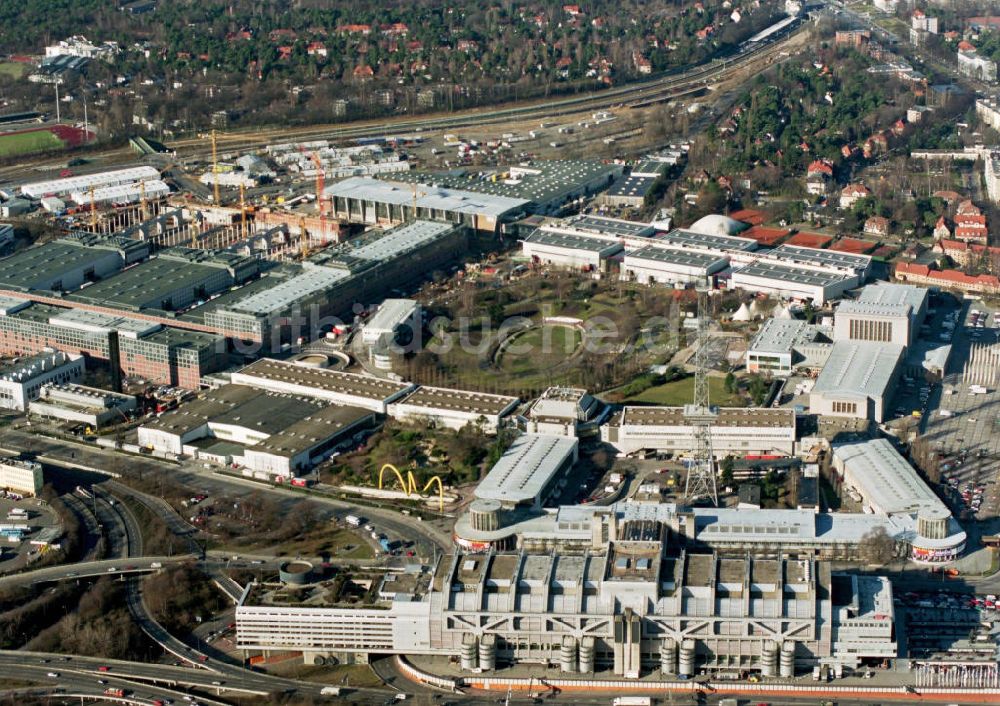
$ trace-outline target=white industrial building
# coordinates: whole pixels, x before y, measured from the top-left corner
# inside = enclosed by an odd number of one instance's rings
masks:
[[[25,412],[30,402],[38,398],[42,387],[48,384],[60,384],[76,381],[84,375],[85,362],[82,356],[49,349],[38,354],[23,358],[0,369],[0,408]]]
[[[85,386],[73,383],[47,384],[42,387],[38,398],[30,403],[28,411],[31,415],[85,424],[95,429],[110,424],[128,421],[138,405],[135,396]]]
[[[231,375],[232,383],[280,393],[285,393],[323,400],[334,403],[365,408],[381,414],[387,414],[387,405],[413,389],[414,385],[407,383],[401,383],[370,376],[312,367],[265,358],[257,361]]]
[[[404,421],[423,425],[457,430],[469,425],[480,425],[485,433],[495,434],[504,418],[518,406],[519,398],[469,391],[422,386],[388,405],[387,412],[390,417]]]
[[[840,297],[844,292],[857,286],[859,282],[858,277],[840,272],[830,271],[817,268],[807,268],[761,259],[733,272],[730,281],[730,288],[741,288],[749,291],[766,293],[785,299],[808,301],[821,305],[830,300]]]
[[[623,251],[623,245],[616,240],[543,228],[539,228],[522,240],[522,253],[534,262],[558,268],[563,268],[603,274],[607,273],[609,259]]]
[[[749,346],[746,355],[746,367],[748,372],[769,374],[777,376],[788,376],[797,367],[820,368],[825,362],[832,346],[832,330],[828,327],[808,323],[804,320],[776,318],[770,318],[765,320]]]
[[[759,244],[753,239],[724,234],[715,230],[711,232],[701,232],[690,229],[675,229],[665,233],[657,235],[654,240],[655,244],[676,249],[716,256],[725,258],[734,264],[745,264],[751,262],[759,257],[755,252]]]
[[[88,190],[78,190],[70,193],[70,199],[79,205],[88,206],[92,203],[99,205],[111,203],[135,203],[143,199],[154,200],[165,198],[170,195],[170,188],[166,183],[159,179],[94,188],[92,192]]]
[[[860,496],[866,512],[890,517],[903,516],[903,520],[914,522],[915,531],[907,535],[912,560],[928,562],[946,562],[954,560],[965,550],[966,534],[943,502],[927,485],[912,466],[893,446],[888,440],[879,438],[833,444],[833,466],[842,478],[843,485]]]
[[[362,340],[365,345],[372,346],[379,343],[391,344],[402,329],[409,327],[415,336],[419,333],[421,324],[421,307],[417,301],[410,299],[386,299],[380,306],[376,313],[363,325]]]
[[[648,284],[686,285],[690,283],[705,282],[708,277],[725,269],[729,264],[727,259],[715,254],[651,245],[626,252],[621,268],[621,279]]]
[[[810,394],[810,411],[816,414],[867,419],[879,423],[884,420],[887,405],[895,389],[900,373],[905,346],[898,344],[863,341],[842,340],[833,343],[828,361],[820,373]]]
[[[37,496],[41,491],[44,485],[42,464],[32,461],[0,456],[0,490],[10,491],[23,496]]]
[[[693,453],[695,445],[694,425],[685,419],[683,407],[657,407],[627,406],[612,416],[608,423],[601,428],[601,438],[623,454],[634,454],[640,452],[668,453],[678,457]],[[728,455],[769,454],[789,456],[794,455],[796,438],[795,412],[791,409],[737,408],[719,408],[717,417],[712,423],[711,430],[714,455],[720,459]]]
[[[565,485],[565,478],[578,457],[578,443],[576,439],[564,436],[533,434],[523,434],[516,439],[474,490],[475,498],[499,503],[501,507],[510,508],[518,506],[541,507],[551,495],[557,495]]]
[[[38,200],[44,196],[65,196],[75,192],[87,192],[92,188],[96,189],[104,187],[128,184],[139,182],[160,180],[160,173],[156,168],[148,166],[142,166],[118,170],[74,176],[52,180],[25,184],[20,187],[21,194]]]
[[[334,217],[348,222],[384,225],[395,225],[414,219],[440,220],[463,224],[480,231],[492,233],[497,232],[501,223],[523,215],[530,201],[522,199],[426,185],[388,182],[366,177],[352,177],[326,188],[325,196],[331,200]]]
[[[373,421],[375,415],[370,409],[332,404],[313,398],[265,391],[253,387],[231,384],[209,392],[200,398],[186,403],[138,429],[138,445],[156,452],[188,456],[225,465],[235,464],[244,466],[249,474],[260,474],[261,478],[288,477],[309,469],[314,463],[330,454],[341,443],[350,443],[353,434]]]

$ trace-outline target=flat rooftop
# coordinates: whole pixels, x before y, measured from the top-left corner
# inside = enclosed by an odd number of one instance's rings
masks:
[[[429,185],[420,183],[413,186],[404,183],[383,181],[367,177],[353,177],[326,188],[325,194],[329,197],[353,199],[398,205],[412,206],[415,200],[417,207],[498,218],[512,212],[521,210],[530,203],[527,199]],[[398,179],[402,175],[396,174],[393,179]],[[428,175],[421,175],[426,180]]]
[[[605,195],[613,197],[626,197],[644,199],[646,194],[650,191],[656,181],[656,177],[643,175],[633,174],[620,177],[606,190]]]
[[[629,236],[640,237],[652,234],[655,229],[649,224],[621,219],[589,214],[580,214],[549,225],[553,228],[568,228],[589,233],[619,237]]]
[[[555,231],[539,228],[525,238],[525,242],[571,250],[599,253],[613,254],[622,250],[623,246],[619,243],[606,239],[598,238],[584,234],[569,233],[561,231]]]
[[[286,278],[261,278],[271,285],[265,288],[256,288],[245,296],[230,304],[227,308],[235,311],[262,316],[266,316],[283,312],[296,303],[316,294],[330,289],[349,277],[350,273],[342,269],[316,266],[306,262],[299,273]]]
[[[925,508],[943,509],[944,505],[919,476],[915,469],[898,452],[888,440],[882,438],[833,445],[833,454],[849,471],[861,494],[873,504],[881,508],[886,514],[913,513]]]
[[[857,301],[861,303],[896,306],[909,305],[915,313],[928,299],[928,288],[908,284],[886,283],[874,283],[863,288]]]
[[[842,340],[834,343],[827,361],[816,380],[812,393],[852,393],[869,397],[879,397],[885,394],[904,349],[903,345],[877,342]]]
[[[910,316],[914,309],[907,303],[898,304],[890,303],[855,301],[844,301],[837,307],[837,313],[859,315],[871,317],[905,317]]]
[[[847,279],[850,275],[839,272],[827,272],[762,261],[756,261],[738,270],[733,274],[768,279],[792,285],[813,286],[819,286],[823,287],[837,284]]]
[[[578,443],[575,438],[547,435],[525,434],[516,438],[508,449],[474,490],[476,497],[495,500],[508,504],[531,503],[542,493],[566,458],[572,456]]]
[[[637,259],[707,270],[717,265],[725,264],[725,259],[713,254],[692,251],[672,248],[658,247],[653,245],[626,252],[625,259]]]
[[[139,319],[78,309],[60,309],[48,320],[52,325],[89,333],[105,335],[111,331],[117,331],[120,336],[128,338],[140,338],[148,335],[160,329],[162,325]]]
[[[795,414],[793,409],[752,408],[741,408],[723,407],[718,409],[718,416],[712,423],[713,427],[787,427],[795,429]],[[649,426],[689,426],[684,416],[684,407],[645,406],[625,406],[622,411],[620,425]]]
[[[69,296],[73,300],[97,305],[121,307],[130,310],[149,309],[171,311],[176,307],[170,300],[171,296],[180,291],[193,292],[202,288],[207,295],[226,289],[234,283],[234,278],[227,272],[227,263],[214,258],[198,262],[184,257],[173,257],[170,251],[165,251],[159,255]],[[226,275],[224,284],[219,281],[220,272]]]
[[[765,320],[762,326],[750,344],[749,350],[758,353],[788,353],[797,345],[813,342],[816,337],[816,330],[804,320],[770,318]]]
[[[786,243],[768,253],[768,257],[783,260],[795,264],[840,268],[865,269],[870,265],[871,257],[866,255],[796,246]]]
[[[115,248],[84,244],[71,238],[64,238],[22,250],[6,258],[0,259],[0,288],[28,291],[47,288],[50,281],[59,279],[61,274],[92,267],[100,261],[105,259],[116,250]]]
[[[621,171],[621,167],[597,161],[579,160],[547,160],[507,167],[508,178],[492,178],[493,174],[484,172],[416,173],[398,176],[400,181],[414,181],[422,184],[431,183],[447,189],[463,190],[493,197],[543,204],[564,199],[566,195],[578,191],[580,187],[599,179],[608,179]]]
[[[329,248],[316,254],[310,261],[318,265],[329,264],[330,266],[351,269],[352,265],[359,266],[395,260],[451,234],[459,225],[434,221],[418,220],[387,230],[370,233],[333,248]]]
[[[350,406],[330,405],[318,405],[315,409],[308,412],[305,416],[275,432],[265,440],[252,447],[253,450],[290,458],[309,450],[326,440],[336,437],[343,431],[372,418],[373,414],[370,410]],[[307,404],[304,409],[310,409]]]
[[[687,248],[704,248],[721,251],[754,251],[757,247],[756,241],[750,238],[713,234],[707,234],[681,229],[675,229],[655,237],[657,242]]]
[[[473,414],[480,414],[487,417],[500,415],[518,402],[518,398],[484,393],[443,388],[422,386],[392,404],[408,405],[431,409],[450,410]]]
[[[265,384],[270,383],[284,384],[378,400],[384,400],[411,388],[409,383],[400,383],[373,377],[299,365],[267,358],[263,358],[240,370],[238,374],[256,379]]]

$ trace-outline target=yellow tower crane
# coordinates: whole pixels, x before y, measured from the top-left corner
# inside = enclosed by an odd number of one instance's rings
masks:
[[[241,218],[240,233],[241,239],[247,237],[247,215],[245,199],[245,188],[242,180],[239,185]]]
[[[306,222],[304,216],[301,216],[299,220],[300,238],[300,248],[301,258],[303,261],[307,259],[309,255],[309,244],[310,236],[306,228]]]
[[[220,203],[220,194],[218,176],[217,151],[217,142],[216,131],[212,129],[211,136],[212,158],[213,183],[214,195],[214,203],[217,207]]]
[[[147,220],[147,201],[146,196],[145,181],[140,182],[140,203],[141,219],[143,222]]]
[[[91,228],[95,233],[97,230],[97,219],[95,195],[95,189],[92,185],[89,190],[90,204],[90,215],[91,217],[90,222]]]

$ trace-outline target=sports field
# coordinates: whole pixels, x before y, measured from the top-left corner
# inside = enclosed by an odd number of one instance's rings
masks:
[[[11,78],[18,79],[22,77],[27,72],[28,68],[26,64],[15,62],[0,62],[0,75],[10,76]]]
[[[65,144],[50,131],[44,130],[0,134],[0,157],[8,157],[22,155],[45,150],[62,148]]]

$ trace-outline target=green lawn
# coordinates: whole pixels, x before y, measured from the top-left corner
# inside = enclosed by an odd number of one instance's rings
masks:
[[[0,62],[0,75],[10,76],[11,78],[18,79],[22,78],[28,70],[28,66],[26,64],[15,62]]]
[[[503,353],[500,363],[501,370],[511,373],[533,373],[564,361],[574,352],[581,342],[581,333],[576,329],[559,326],[539,326],[531,329],[520,335],[510,344],[511,348]]]
[[[50,132],[44,130],[34,131],[34,132],[0,135],[0,157],[16,156],[51,149],[62,148],[63,144],[57,137]]]
[[[626,402],[637,402],[669,406],[678,406],[690,403],[693,399],[694,375],[685,378],[648,389],[638,395],[628,398]],[[709,377],[709,393],[711,403],[723,406],[745,406],[745,402],[741,398],[732,396],[724,390],[724,377]]]

